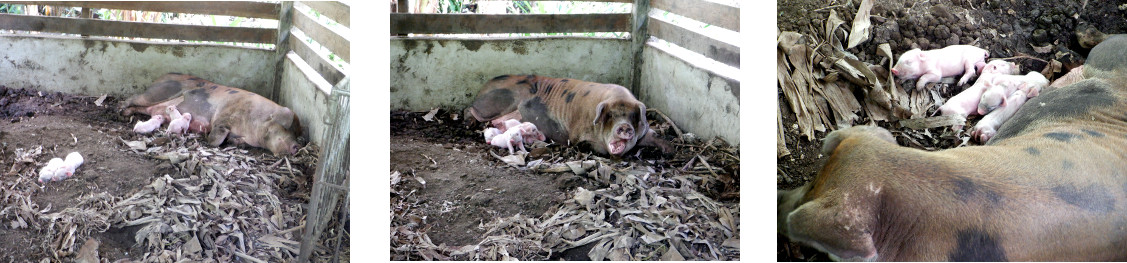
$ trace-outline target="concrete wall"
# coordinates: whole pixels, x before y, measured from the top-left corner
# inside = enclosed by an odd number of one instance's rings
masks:
[[[599,39],[572,37],[472,40],[472,39],[393,38],[391,42],[390,100],[392,109],[422,111],[437,107],[443,107],[459,109],[469,106],[482,84],[496,76],[507,74],[529,74],[580,79],[597,82],[617,84],[630,87],[632,56],[629,50],[630,40],[612,39]]]
[[[329,93],[333,85],[328,83],[313,69],[309,66],[298,56],[292,52],[289,53],[283,67],[283,73],[281,89],[279,96],[279,104],[289,107],[300,118],[305,137],[318,145],[323,145],[324,134],[328,128],[325,122],[328,117],[330,101]]]
[[[169,72],[176,72],[194,75],[218,83],[244,89],[261,94],[269,94],[275,70],[272,50],[215,45],[118,40],[95,37],[86,38],[59,36],[15,34],[0,34],[0,85],[16,88],[31,88],[39,90],[92,95],[108,94],[121,97],[127,97],[141,92],[159,76]]]
[[[700,138],[710,138],[719,137],[734,145],[738,145],[740,141],[740,125],[739,82],[734,80],[694,66],[650,44],[643,49],[643,63],[641,71],[641,85],[636,96],[649,107],[659,109],[674,121],[683,132],[693,133]]]

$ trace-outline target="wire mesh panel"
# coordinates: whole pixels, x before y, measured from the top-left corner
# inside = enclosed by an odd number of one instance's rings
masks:
[[[333,122],[325,136],[323,151],[317,170],[310,202],[306,231],[302,242],[299,262],[307,262],[325,229],[336,209],[342,197],[347,197],[349,192],[348,180],[349,172],[350,112],[349,108],[350,100],[350,77],[346,77],[334,87],[331,93],[331,98],[334,103],[330,109],[329,119]],[[342,219],[338,221],[342,226],[347,219],[347,211],[341,211]],[[337,231],[336,235],[342,235],[341,231]],[[342,209],[348,209],[346,203]]]

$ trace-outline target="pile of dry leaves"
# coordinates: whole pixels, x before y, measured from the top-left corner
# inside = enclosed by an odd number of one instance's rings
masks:
[[[303,205],[308,202],[310,175],[305,173],[317,164],[319,149],[311,143],[299,150],[295,156],[280,159],[269,154],[249,154],[247,150],[231,147],[219,149],[202,145],[195,134],[186,138],[144,137],[137,141],[122,141],[127,147],[121,151],[167,160],[178,169],[178,173],[153,178],[150,184],[133,193],[92,193],[78,197],[78,205],[59,211],[37,205],[30,198],[40,186],[34,182],[33,169],[25,169],[16,180],[0,182],[0,222],[8,227],[37,229],[46,236],[38,246],[51,255],[42,262],[69,261],[79,250],[78,245],[98,243],[85,240],[94,232],[103,232],[111,228],[137,229],[132,239],[146,252],[133,258],[147,262],[175,262],[185,260],[203,261],[285,262],[294,260],[298,254],[299,240],[305,224]],[[34,159],[40,150],[20,150],[16,159]],[[98,257],[96,253],[77,257]],[[315,256],[326,257],[324,250]]]

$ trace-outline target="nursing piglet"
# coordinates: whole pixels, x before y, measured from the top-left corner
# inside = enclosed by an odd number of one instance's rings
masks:
[[[490,144],[498,147],[505,148],[509,150],[510,154],[514,153],[513,145],[518,145],[521,151],[527,152],[524,147],[523,143],[523,139],[519,130],[520,129],[508,129],[510,130],[495,136],[491,139]]]
[[[1010,75],[1016,73],[1017,69],[1017,64],[998,59],[986,64],[982,71],[981,75],[975,84],[949,99],[939,110],[944,115],[960,115],[964,117],[976,114],[978,105],[982,95],[986,90],[985,82],[987,82],[995,76],[1004,75]],[[960,129],[961,125],[954,128]]]
[[[1006,121],[1012,117],[1028,98],[1027,94],[1022,90],[1017,90],[1005,100],[997,107],[997,110],[993,111],[986,115],[976,124],[971,133],[972,138],[977,139],[980,143],[985,143],[995,135],[999,127]]]
[[[980,100],[978,108],[978,113],[983,115],[994,110],[1002,104],[1004,99],[1017,90],[1021,90],[1029,97],[1034,97],[1039,95],[1040,90],[1049,84],[1048,79],[1038,72],[1031,72],[1025,75],[1016,75],[998,76],[985,83],[987,87]]]

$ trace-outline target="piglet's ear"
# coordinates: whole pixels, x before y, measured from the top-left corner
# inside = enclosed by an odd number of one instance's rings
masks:
[[[919,52],[918,55],[919,60],[924,61],[922,60],[926,60],[928,59],[927,54],[926,56],[924,52]]]

